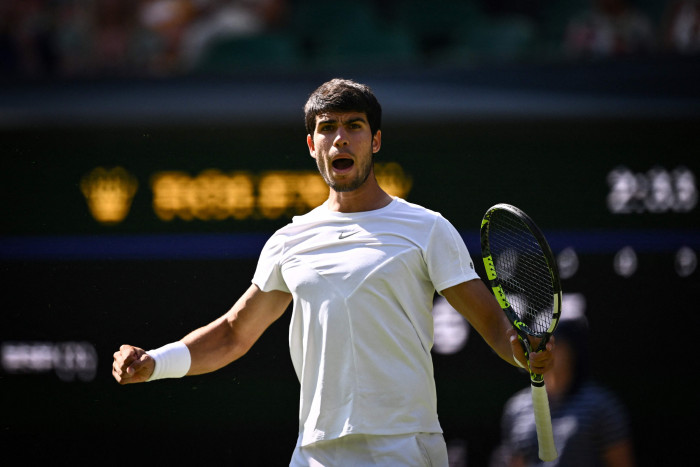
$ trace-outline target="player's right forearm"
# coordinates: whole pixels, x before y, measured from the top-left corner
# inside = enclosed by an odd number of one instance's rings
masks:
[[[228,312],[213,322],[188,334],[182,341],[187,345],[191,355],[191,365],[187,375],[195,375],[215,371],[242,357],[254,344],[268,327],[284,313],[291,301],[291,294],[279,291],[263,292],[255,285],[251,285]]]
[[[191,357],[191,364],[187,375],[197,375],[215,371],[242,357],[251,347],[242,339],[236,337],[236,333],[227,319],[227,314],[215,321],[190,333],[181,340],[188,347]]]

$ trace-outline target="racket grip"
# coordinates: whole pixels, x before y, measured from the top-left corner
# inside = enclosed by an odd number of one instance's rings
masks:
[[[532,385],[531,386],[532,399],[539,449],[539,456],[542,461],[552,461],[556,459],[558,455],[554,442],[549,404],[546,389],[544,385]]]

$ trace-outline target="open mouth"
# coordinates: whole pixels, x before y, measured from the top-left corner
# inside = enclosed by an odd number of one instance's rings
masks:
[[[346,170],[350,168],[354,165],[354,161],[352,159],[344,158],[335,159],[332,163],[333,168],[337,170]]]

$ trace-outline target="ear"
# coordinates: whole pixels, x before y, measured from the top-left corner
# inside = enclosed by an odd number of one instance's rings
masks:
[[[311,157],[316,158],[315,149],[315,145],[313,140],[313,136],[311,134],[307,134],[307,146],[308,146]]]
[[[380,131],[379,129],[373,137],[372,142],[372,146],[373,154],[379,152],[379,151],[381,147],[381,129]]]

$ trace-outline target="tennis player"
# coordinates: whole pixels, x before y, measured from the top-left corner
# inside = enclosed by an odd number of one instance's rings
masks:
[[[462,314],[501,358],[513,365],[523,366],[526,362],[516,335],[498,304],[478,276],[466,247],[457,231],[442,215],[388,194],[379,187],[373,169],[373,157],[381,149],[381,106],[369,87],[350,80],[335,79],[321,85],[310,96],[304,108],[309,151],[329,188],[328,201],[274,233],[262,250],[250,287],[224,316],[172,343],[150,351],[124,344],[114,355],[113,376],[121,385],[212,372],[242,357],[266,330],[293,303],[289,337],[291,359],[300,383],[299,438],[291,460],[291,466],[409,466],[448,466],[447,451],[437,413],[437,399],[430,351],[433,343],[432,302],[437,290]],[[545,351],[530,356],[530,365],[540,374],[552,367],[552,342]]]

